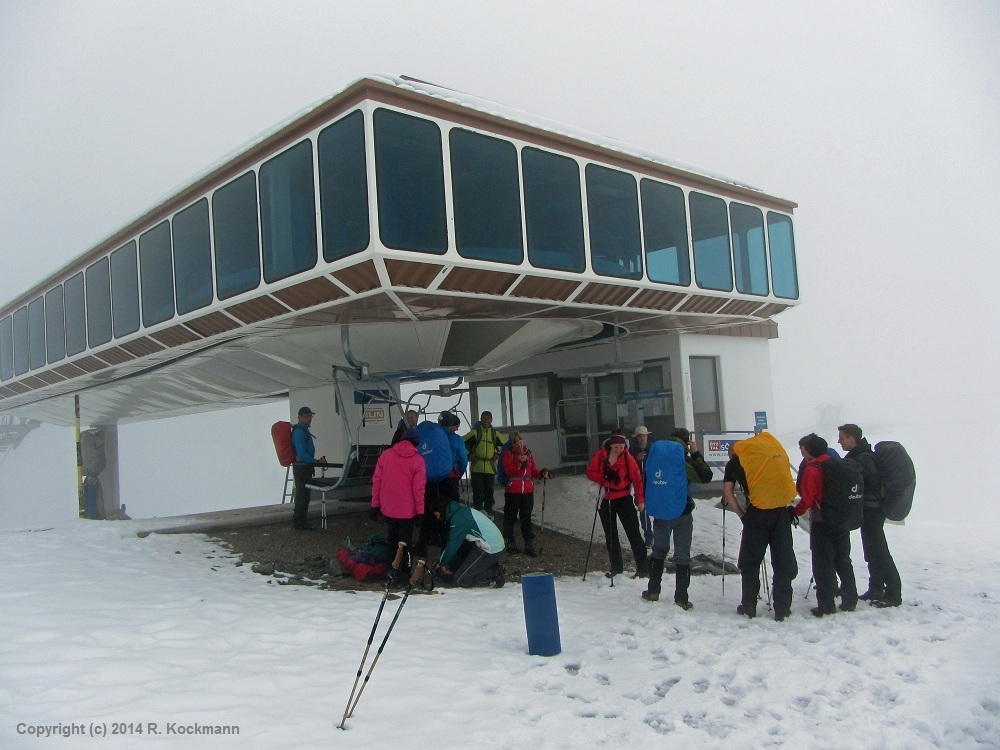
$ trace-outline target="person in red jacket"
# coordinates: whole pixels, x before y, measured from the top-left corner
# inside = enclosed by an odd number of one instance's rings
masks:
[[[605,535],[611,566],[609,577],[623,572],[623,564],[617,529],[617,522],[611,513],[620,520],[630,544],[636,564],[636,577],[648,577],[647,551],[640,531],[637,511],[642,512],[645,508],[643,483],[637,462],[627,451],[627,439],[621,435],[613,435],[591,460],[586,472],[587,478],[601,486],[601,500],[598,509]]]
[[[373,477],[371,515],[375,521],[382,515],[388,524],[387,549],[394,552],[401,541],[412,547],[413,531],[416,517],[423,516],[426,478],[426,465],[417,448],[420,439],[415,429],[409,428],[404,432],[400,441],[381,453]]]
[[[799,488],[801,500],[794,508],[794,514],[800,516],[813,509],[810,526],[810,547],[812,555],[812,565],[816,588],[817,606],[811,609],[813,616],[820,617],[836,613],[837,579],[839,575],[842,601],[840,609],[844,611],[855,611],[858,599],[856,581],[850,556],[850,532],[831,528],[822,518],[823,495],[823,464],[829,460],[827,440],[813,433],[799,440],[800,452],[805,460]]]
[[[504,533],[506,548],[509,553],[517,553],[521,551],[516,545],[514,534],[515,525],[520,517],[520,526],[524,543],[524,554],[533,557],[537,555],[533,545],[533,533],[531,519],[534,502],[534,479],[549,479],[548,469],[538,469],[531,452],[524,443],[521,433],[515,430],[511,432],[509,440],[510,447],[502,453],[503,469],[506,479],[504,513]]]

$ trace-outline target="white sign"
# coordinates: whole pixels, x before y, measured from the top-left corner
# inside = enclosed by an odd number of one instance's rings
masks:
[[[728,449],[735,442],[746,437],[745,435],[719,434],[706,433],[702,436],[703,446],[703,453],[705,460],[709,465],[720,466],[724,466],[729,460]]]
[[[386,426],[391,426],[390,409],[388,404],[370,404],[364,407],[363,421],[364,425],[369,427]]]

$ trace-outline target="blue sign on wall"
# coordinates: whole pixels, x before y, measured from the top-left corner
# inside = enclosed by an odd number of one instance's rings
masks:
[[[757,432],[768,429],[766,411],[756,411],[755,414],[755,428]]]

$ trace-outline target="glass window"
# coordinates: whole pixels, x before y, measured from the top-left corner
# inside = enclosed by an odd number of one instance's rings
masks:
[[[736,285],[737,291],[747,294],[767,295],[769,287],[767,275],[767,264],[762,211],[755,207],[734,202],[729,205]]]
[[[585,269],[583,220],[579,165],[571,158],[533,148],[523,148],[522,153],[522,164],[524,187],[525,213],[529,260],[534,267],[580,272]]]
[[[452,187],[455,218],[456,248],[463,257],[491,261],[518,264],[524,259],[517,151],[515,146],[508,141],[457,128],[451,130],[449,135]]]
[[[85,272],[86,282],[86,315],[89,347],[96,347],[111,340],[112,334],[110,279],[109,258],[105,257],[88,267]]]
[[[150,326],[170,319],[174,314],[174,295],[173,280],[174,274],[171,258],[170,222],[164,221],[141,235],[139,239],[139,251],[142,316],[143,326]]]
[[[768,232],[773,289],[776,296],[789,299],[797,299],[799,295],[797,283],[797,273],[792,222],[790,217],[772,212],[768,212],[767,216]]]
[[[591,258],[591,265],[596,274],[631,279],[642,279],[642,266],[638,198],[636,182],[633,175],[594,164],[588,164],[585,169]]]
[[[40,296],[28,304],[28,324],[29,366],[31,370],[43,367],[46,363],[45,326],[45,317],[44,298]]]
[[[256,288],[260,281],[260,258],[256,184],[255,175],[251,170],[215,191],[212,200],[212,210],[215,246],[216,280],[219,299],[225,299]]]
[[[273,282],[312,268],[316,265],[317,256],[316,207],[311,140],[304,140],[263,164],[259,172],[262,253],[265,282]]]
[[[379,108],[374,114],[375,157],[380,233],[382,241],[387,247],[439,254],[443,254],[447,248],[443,159],[440,131],[434,122]]]
[[[688,233],[683,191],[678,187],[643,178],[640,184],[644,241],[645,245],[647,275],[651,281],[687,286],[691,283]]]
[[[64,358],[66,354],[63,289],[60,284],[47,292],[45,296],[45,332],[47,361],[51,363],[56,362]]]
[[[543,426],[551,426],[552,422],[549,401],[549,385],[547,375],[492,383],[475,386],[477,412],[490,411],[494,415],[493,426],[498,429],[506,429],[514,427]]]
[[[718,376],[716,359],[711,357],[691,357],[689,361],[691,377],[691,386],[694,420],[693,431],[701,432],[722,430],[722,426],[718,384]]]
[[[86,349],[87,341],[86,316],[86,307],[84,289],[84,276],[82,272],[68,279],[64,285],[65,322],[66,334],[66,355],[74,355],[82,352]]]
[[[361,251],[369,245],[370,239],[367,168],[365,146],[364,117],[361,111],[355,112],[324,129],[318,136],[318,151],[323,248],[323,256],[326,261],[333,261]]]
[[[177,310],[178,314],[185,314],[210,304],[213,299],[211,246],[209,224],[208,199],[202,199],[191,206],[176,214],[172,223],[174,254],[174,274]]]
[[[0,320],[0,380],[6,380],[10,379],[14,376],[13,355],[13,336],[12,317],[8,316]]]
[[[732,291],[733,285],[728,223],[725,200],[692,191],[689,196],[695,267],[695,277],[698,287],[722,291]]]
[[[27,307],[23,307],[13,312],[13,362],[15,375],[22,375],[28,372],[29,366],[28,341],[28,322]]]
[[[138,271],[136,250],[137,246],[134,240],[111,253],[111,280],[113,323],[114,336],[118,338],[133,333],[138,330],[140,324],[138,288]]]

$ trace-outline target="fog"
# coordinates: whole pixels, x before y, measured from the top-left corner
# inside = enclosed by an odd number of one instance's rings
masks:
[[[407,74],[591,131],[742,181],[794,201],[801,305],[778,316],[780,338],[771,343],[776,411],[769,423],[787,445],[813,429],[833,441],[839,422],[859,422],[876,439],[896,438],[910,447],[922,476],[914,517],[932,522],[961,493],[976,492],[976,476],[953,465],[975,464],[977,440],[1000,426],[996,313],[991,300],[1000,277],[990,220],[1000,197],[1000,51],[1000,6],[992,2],[683,3],[505,2],[485,8],[470,3],[79,2],[8,0],[0,4],[0,299],[10,300],[256,135],[367,73]],[[282,484],[266,431],[271,421],[287,416],[282,404],[121,427],[122,498],[136,517],[277,500]],[[73,431],[47,427],[33,433],[0,467],[0,526],[75,514]],[[733,429],[754,417],[726,415]]]

